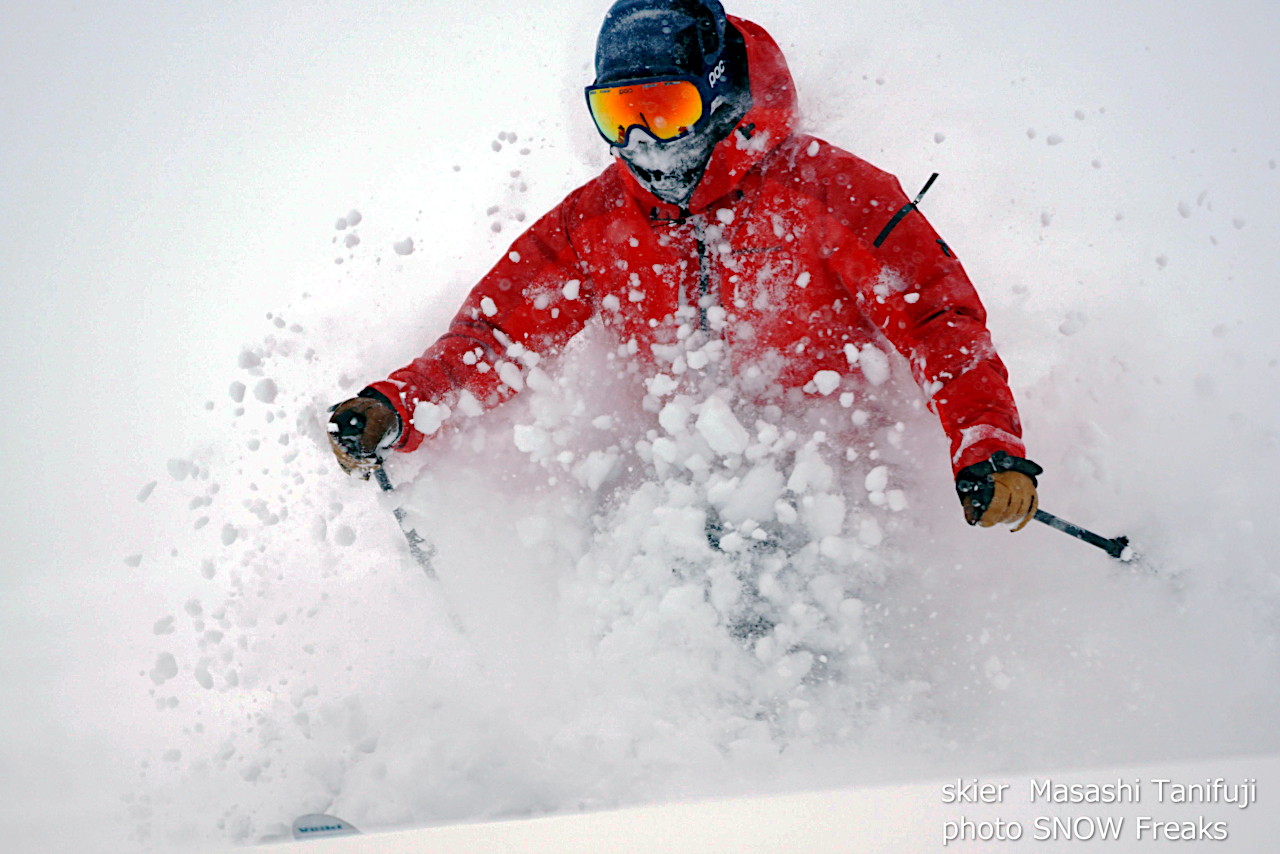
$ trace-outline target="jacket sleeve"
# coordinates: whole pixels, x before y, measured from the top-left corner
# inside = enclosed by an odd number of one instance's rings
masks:
[[[463,417],[475,415],[506,400],[523,388],[525,374],[543,357],[557,352],[582,328],[594,311],[594,292],[570,240],[577,191],[521,235],[491,271],[470,292],[445,333],[423,355],[381,382],[369,386],[389,398],[397,409],[404,428],[396,447],[404,452],[416,449],[425,438]]]
[[[1005,367],[995,349],[986,325],[986,313],[975,289],[952,251],[938,236],[919,210],[910,210],[876,248],[874,244],[887,223],[909,203],[896,178],[850,156],[854,162],[836,168],[860,170],[852,184],[858,191],[852,199],[846,193],[828,203],[835,217],[829,228],[841,233],[825,238],[838,248],[832,255],[832,264],[866,316],[911,364],[912,371],[949,439],[953,473],[973,463],[984,461],[999,450],[1025,458],[1021,424]]]

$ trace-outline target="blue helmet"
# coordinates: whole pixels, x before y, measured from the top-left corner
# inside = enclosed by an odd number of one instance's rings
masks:
[[[720,0],[617,0],[606,15],[598,38],[595,61],[597,79],[595,85],[669,75],[691,75],[707,81],[725,57],[728,23]],[[738,77],[723,67],[715,77],[717,83],[725,77]]]

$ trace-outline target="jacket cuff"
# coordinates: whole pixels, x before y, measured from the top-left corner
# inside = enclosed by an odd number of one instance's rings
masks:
[[[953,448],[952,461],[953,475],[967,467],[990,459],[993,455],[1002,451],[1014,457],[1021,457],[1025,455],[1025,446],[1020,436],[1015,432],[987,423],[977,423],[959,430],[953,439]],[[1015,422],[1011,429],[1018,430]]]
[[[957,475],[957,483],[976,482],[984,482],[997,472],[1014,471],[1028,476],[1038,486],[1036,479],[1043,471],[1042,467],[1030,460],[1012,455],[1004,451],[998,451],[985,461],[965,467]]]
[[[393,382],[381,381],[368,386],[360,392],[359,396],[380,400],[390,406],[397,414],[400,425],[400,435],[391,448],[400,451],[412,451],[422,442],[422,435],[412,426],[412,420],[399,389]]]

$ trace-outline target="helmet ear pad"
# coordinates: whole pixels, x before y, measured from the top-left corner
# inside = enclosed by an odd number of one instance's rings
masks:
[[[725,46],[722,54],[725,67],[722,97],[740,107],[742,116],[750,109],[751,103],[750,77],[745,40],[741,32],[731,23],[726,23]],[[726,132],[731,131],[732,126]]]

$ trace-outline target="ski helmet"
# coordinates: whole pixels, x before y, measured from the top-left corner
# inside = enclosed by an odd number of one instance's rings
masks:
[[[617,0],[606,15],[598,38],[595,61],[597,80],[595,85],[668,75],[693,75],[707,80],[725,57],[727,20],[720,0]],[[716,81],[727,76],[723,68]]]
[[[750,108],[750,94],[744,37],[727,19],[720,0],[617,0],[607,13],[598,38],[596,54],[597,81],[587,88],[587,99],[598,130],[643,186],[668,203],[683,204],[689,199],[709,163],[715,147]],[[687,94],[677,93],[680,103],[668,104],[676,113],[667,116],[669,135],[654,132],[659,125],[652,113],[647,117],[627,88],[631,83],[665,79],[685,80],[683,93],[694,87],[692,108]],[[661,153],[631,136],[632,127],[649,131]],[[593,95],[620,95],[621,116],[606,105],[604,97],[593,101]],[[693,120],[685,122],[678,114],[682,112]]]

